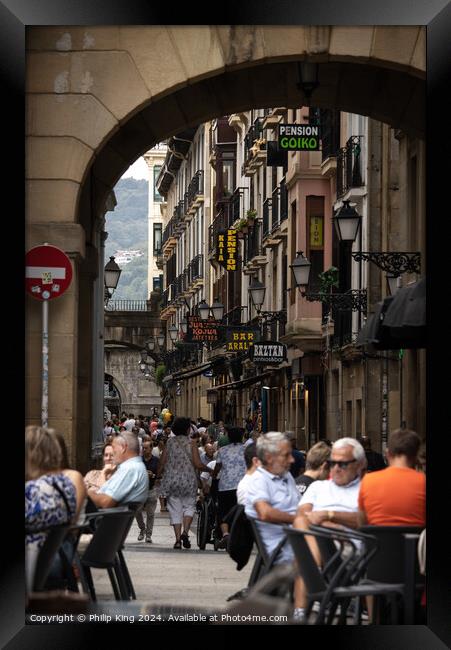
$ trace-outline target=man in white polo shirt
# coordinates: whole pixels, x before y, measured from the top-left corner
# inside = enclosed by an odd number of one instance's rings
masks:
[[[99,490],[94,487],[88,489],[88,495],[98,508],[108,508],[131,502],[145,502],[148,496],[149,488],[149,480],[146,467],[139,453],[139,445],[137,436],[133,432],[124,431],[114,437],[112,444],[114,461],[117,466],[117,470],[109,480],[105,482]]]
[[[328,462],[330,469],[330,480],[315,481],[309,486],[299,502],[299,507],[293,523],[293,528],[307,529],[310,524],[317,525],[323,525],[328,522],[350,528],[358,528],[358,499],[361,475],[366,465],[366,457],[365,452],[361,444],[353,438],[346,437],[336,440],[332,446],[330,458]],[[301,587],[299,597],[295,603],[295,619],[302,619],[308,602]],[[308,542],[318,564],[320,564],[320,556],[315,540],[309,539]]]
[[[291,453],[291,444],[282,432],[269,432],[258,438],[256,445],[257,456],[261,464],[250,477],[247,487],[244,504],[246,516],[256,520],[256,524],[268,554],[272,553],[286,536],[282,526],[293,522],[299,501],[299,494],[292,476],[289,471],[290,466],[294,459]],[[275,561],[275,564],[293,561],[294,557],[290,544],[285,544]]]

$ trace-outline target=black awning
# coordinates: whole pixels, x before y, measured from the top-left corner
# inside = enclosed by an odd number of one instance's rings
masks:
[[[358,334],[357,345],[362,345],[379,350],[404,349],[417,349],[426,347],[426,280],[423,279],[413,285],[402,288],[393,296],[387,297],[382,303],[378,303],[374,314]]]
[[[245,387],[257,383],[275,373],[273,368],[273,370],[266,371],[259,375],[255,375],[246,379],[244,379],[217,386],[215,386],[208,390],[216,391],[219,390],[232,390]]]

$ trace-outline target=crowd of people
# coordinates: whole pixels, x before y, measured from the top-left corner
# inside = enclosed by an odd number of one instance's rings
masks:
[[[69,469],[64,439],[55,430],[32,426],[26,428],[26,543],[28,563],[31,568],[49,526],[60,523],[75,522],[86,509],[109,508],[125,504],[136,504],[135,518],[139,528],[138,540],[151,544],[155,514],[159,502],[161,512],[167,512],[174,531],[174,549],[191,549],[190,533],[197,502],[209,492],[214,493],[218,507],[218,522],[222,536],[218,548],[227,549],[230,532],[227,516],[237,503],[242,504],[247,517],[254,519],[268,553],[272,552],[284,538],[283,524],[306,530],[311,525],[341,526],[352,529],[364,525],[407,525],[425,527],[425,451],[418,434],[405,428],[393,431],[389,437],[385,456],[372,450],[369,438],[342,437],[332,443],[326,440],[317,442],[306,452],[297,449],[293,432],[275,432],[261,433],[243,428],[174,416],[167,412],[163,415],[145,418],[124,413],[105,422],[102,466],[89,471],[83,478],[79,472]],[[294,619],[304,620],[307,601],[303,582],[299,577],[294,584]],[[290,545],[284,544],[275,564],[294,561]],[[322,563],[313,537],[310,546],[316,561]]]

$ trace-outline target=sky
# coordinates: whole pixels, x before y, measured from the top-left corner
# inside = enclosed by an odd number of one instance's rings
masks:
[[[136,160],[134,164],[129,167],[127,171],[123,174],[122,178],[127,178],[132,177],[136,179],[143,179],[148,180],[148,168],[146,163],[143,157],[141,157]]]

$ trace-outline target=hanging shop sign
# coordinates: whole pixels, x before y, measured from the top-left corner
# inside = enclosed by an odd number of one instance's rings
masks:
[[[230,228],[225,231],[219,231],[217,235],[216,249],[217,259],[218,263],[228,271],[232,272],[237,270],[237,230]]]
[[[229,327],[226,331],[226,352],[231,352],[248,351],[255,342],[259,340],[259,334],[258,329],[247,327]]]
[[[254,363],[266,364],[270,364],[274,365],[279,364],[286,360],[287,356],[287,346],[277,341],[264,341],[266,342],[256,343],[251,347],[250,353],[250,357]]]
[[[278,145],[280,150],[285,151],[318,151],[320,148],[320,128],[318,125],[308,124],[301,125],[293,124],[278,124]]]
[[[198,315],[190,315],[187,317],[188,321],[188,326],[187,333],[185,337],[185,342],[214,342],[218,340],[218,323],[213,317],[203,321]]]

